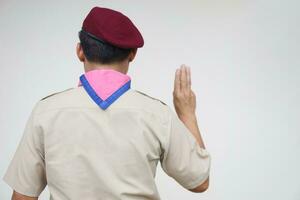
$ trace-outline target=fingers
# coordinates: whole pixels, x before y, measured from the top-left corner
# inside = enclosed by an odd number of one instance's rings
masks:
[[[181,74],[179,69],[176,69],[174,83],[174,92],[179,93],[180,91],[180,76]]]
[[[190,67],[187,66],[183,64],[179,67],[181,68],[176,69],[175,75],[174,86],[174,92],[178,92],[177,93],[185,91],[185,92],[189,92],[191,89],[191,74]]]

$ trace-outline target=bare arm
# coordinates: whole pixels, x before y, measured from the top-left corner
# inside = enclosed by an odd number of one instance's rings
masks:
[[[194,93],[191,88],[191,75],[190,68],[182,64],[179,70],[177,68],[174,82],[173,101],[176,112],[179,118],[185,125],[190,131],[193,135],[201,148],[205,149],[205,146],[201,136],[197,121],[196,112],[195,114],[196,106],[196,97]],[[208,189],[209,183],[209,177],[208,179],[202,184],[195,188],[189,191],[196,192],[203,192]]]
[[[11,200],[38,200],[38,197],[32,197],[26,196],[16,192],[17,191],[13,191],[12,197]]]

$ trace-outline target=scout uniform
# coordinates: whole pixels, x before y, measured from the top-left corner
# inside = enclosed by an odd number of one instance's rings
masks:
[[[24,195],[38,197],[47,184],[50,192],[50,200],[77,200],[88,199],[118,200],[147,199],[156,200],[160,199],[155,183],[156,168],[159,161],[164,171],[186,189],[193,189],[205,181],[209,175],[210,163],[210,156],[208,152],[200,147],[194,137],[179,119],[174,111],[164,102],[131,88],[131,76],[111,69],[96,69],[80,75],[77,86],[45,97],[36,103],[26,125],[22,139],[4,177],[4,181],[16,191]],[[104,11],[119,17],[121,14],[115,11],[99,8],[94,8],[89,14],[87,18],[94,14],[101,15]],[[131,42],[123,46],[138,47],[141,43]],[[92,32],[93,36],[101,37],[97,32]]]

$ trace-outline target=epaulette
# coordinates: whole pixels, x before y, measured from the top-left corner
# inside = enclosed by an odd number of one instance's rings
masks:
[[[69,90],[73,89],[75,88],[69,88],[67,89],[62,91],[56,92],[46,96],[39,100],[41,101],[55,95]]]
[[[149,94],[146,94],[138,90],[134,90],[137,92],[152,99],[156,100],[160,102],[165,105],[168,105],[166,103],[161,100],[148,95]]]

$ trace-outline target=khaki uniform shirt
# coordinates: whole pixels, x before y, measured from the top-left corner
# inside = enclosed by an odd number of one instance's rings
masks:
[[[204,182],[209,175],[210,163],[210,154],[204,149],[200,148],[194,137],[179,119],[176,114],[169,106],[158,100],[131,88],[127,91],[105,110],[99,109],[98,105],[93,102],[83,87],[76,87],[52,95],[37,102],[28,121],[22,138],[15,154],[4,177],[4,181],[16,191],[24,195],[38,197],[47,184],[50,192],[50,200],[91,200],[95,199],[108,200],[156,200],[160,199],[154,179],[158,162],[160,162],[162,169],[182,186],[187,189],[192,189]]]

